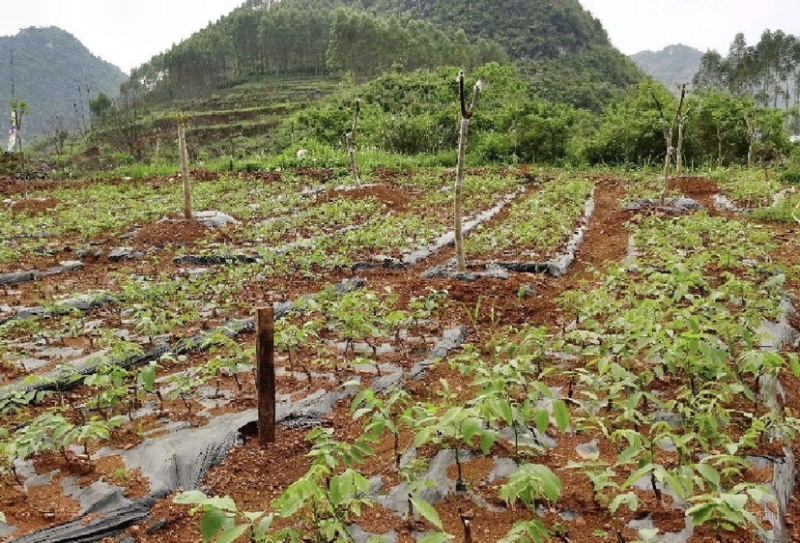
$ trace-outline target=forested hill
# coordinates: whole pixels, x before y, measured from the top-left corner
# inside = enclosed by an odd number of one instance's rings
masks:
[[[679,44],[669,46],[658,52],[648,51],[643,51],[631,56],[632,60],[646,73],[672,90],[677,84],[690,83],[699,71],[703,54],[700,50]]]
[[[89,123],[88,100],[103,92],[114,97],[127,77],[119,68],[95,56],[70,33],[55,27],[43,28],[28,28],[11,37],[0,37],[0,111],[7,111],[11,98],[11,56],[13,50],[13,75],[16,99],[26,102],[29,107],[29,115],[23,118],[23,133],[28,140],[49,133],[57,127],[68,129],[82,128]],[[3,127],[7,123],[8,113],[2,113]]]
[[[645,76],[627,57],[612,47],[601,24],[580,6],[576,0],[355,0],[248,0],[244,5],[133,72],[133,78],[154,102],[207,96],[214,90],[251,78],[268,75],[342,75],[349,72],[361,82],[393,69],[433,68],[444,64],[472,69],[489,61],[514,62],[537,84],[533,86],[540,97],[596,110],[609,103],[614,96]]]

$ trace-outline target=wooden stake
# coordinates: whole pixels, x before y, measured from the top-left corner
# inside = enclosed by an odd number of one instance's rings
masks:
[[[356,137],[358,121],[360,110],[360,99],[355,101],[353,122],[351,131],[346,136],[349,158],[350,158],[351,168],[354,184],[356,188],[361,188],[361,185],[356,160]]]
[[[465,79],[463,70],[458,74],[459,93],[461,112],[461,118],[458,148],[458,157],[454,195],[454,226],[457,267],[458,272],[466,272],[466,266],[462,224],[463,216],[463,187],[467,142],[470,120],[474,114],[481,91],[481,81],[476,82],[471,105],[468,110],[466,104]]]
[[[257,376],[256,381],[258,401],[258,436],[260,446],[265,447],[269,443],[274,443],[276,438],[276,394],[274,356],[274,311],[273,306],[257,308],[257,328],[256,351]]]
[[[190,178],[189,177],[188,155],[186,143],[185,126],[186,119],[181,117],[178,121],[178,128],[179,146],[181,161],[182,178],[183,182],[184,202],[183,210],[185,220],[192,220],[191,190]]]

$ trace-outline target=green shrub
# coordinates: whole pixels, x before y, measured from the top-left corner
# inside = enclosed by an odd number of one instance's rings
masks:
[[[780,181],[785,184],[789,184],[794,185],[800,184],[800,168],[795,167],[791,167],[783,172],[780,176]]]

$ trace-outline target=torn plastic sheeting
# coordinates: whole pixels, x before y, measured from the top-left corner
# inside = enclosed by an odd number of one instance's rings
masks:
[[[513,272],[547,274],[557,277],[565,276],[569,267],[575,259],[577,251],[582,244],[587,230],[594,215],[596,208],[594,196],[596,191],[596,185],[590,193],[584,205],[584,214],[580,225],[575,231],[573,236],[567,244],[565,252],[548,262],[540,263],[532,262],[528,263],[522,262],[513,262],[509,263],[497,262],[495,264]]]
[[[0,321],[0,326],[15,320],[27,320],[35,318],[49,318],[66,315],[76,311],[87,312],[102,307],[115,301],[115,299],[109,295],[103,294],[93,298],[68,300],[60,303],[54,308],[37,307],[29,308],[22,308],[13,315]]]
[[[175,344],[153,348],[141,355],[134,356],[124,360],[116,361],[116,365],[126,369],[141,366],[149,363],[168,353],[183,354],[206,347],[210,339],[219,334],[232,338],[242,333],[255,330],[255,323],[253,319],[231,321],[211,331],[180,341]],[[67,364],[63,365],[51,372],[41,375],[40,383],[30,384],[23,382],[0,388],[0,399],[6,398],[8,394],[20,391],[43,390],[64,390],[76,385],[75,375],[91,375],[108,362],[99,357],[95,364],[90,360],[84,362],[78,367]],[[65,365],[72,366],[75,370],[74,374],[65,374],[64,369]],[[277,313],[275,318],[280,318]]]
[[[595,211],[596,207],[594,199],[596,187],[591,191],[584,205],[584,214],[580,225],[575,231],[573,236],[567,244],[565,252],[548,262],[490,262],[487,267],[487,272],[493,267],[499,267],[514,273],[547,274],[557,277],[565,276],[569,267],[575,259],[577,251],[583,242],[585,235]],[[422,278],[428,278],[429,274],[437,274],[437,267],[424,273]],[[430,277],[439,277],[442,275],[430,275]]]
[[[765,539],[770,543],[788,543],[792,537],[792,529],[786,522],[786,513],[795,490],[796,476],[796,460],[790,445],[784,444],[783,449],[784,453],[783,462],[773,461],[773,479],[771,484],[777,500],[777,511],[765,503],[763,509],[765,518],[772,526],[771,537]],[[782,315],[777,322],[764,321],[758,331],[759,336],[772,340],[763,349],[779,351],[784,345],[793,343],[799,334],[790,324],[791,317],[797,313],[789,298],[784,298],[781,302]],[[759,377],[759,391],[769,409],[781,416],[783,412],[780,399],[783,394],[781,385],[776,375],[766,374]],[[769,436],[773,440],[783,441],[782,437],[774,432]]]
[[[173,258],[173,262],[178,265],[200,265],[204,266],[211,265],[230,265],[251,264],[258,263],[261,259],[258,257],[241,254],[243,255],[188,255]]]
[[[250,255],[239,254],[235,255],[187,255],[173,258],[173,262],[178,265],[215,266],[219,266],[232,265],[230,266],[257,264],[265,262],[265,257],[258,255]],[[315,240],[329,236],[335,236],[364,228],[371,223],[367,223],[347,226],[337,230],[330,234],[324,234],[318,237],[304,238],[286,244],[276,248],[271,249],[272,253],[280,255],[302,247],[312,246]]]
[[[632,202],[625,206],[625,210],[636,211],[647,209],[658,209],[673,215],[678,215],[696,211],[702,211],[706,208],[698,202],[690,198],[679,197],[677,198],[668,198],[663,200],[659,199],[643,199]]]
[[[200,488],[208,472],[227,458],[229,451],[241,438],[241,429],[258,421],[257,411],[253,409],[244,412],[224,415],[211,419],[207,425],[201,428],[187,428],[156,438],[148,440],[130,450],[119,452],[129,470],[140,469],[143,476],[149,478],[151,486],[150,508],[155,502],[155,498],[163,498],[179,487],[186,490]],[[69,541],[92,543],[100,541],[105,537],[113,537],[146,517],[146,512],[127,521],[112,522],[118,515],[118,511],[109,511],[103,521],[85,526],[80,523],[80,519],[15,541],[14,543],[65,543]],[[328,392],[322,390],[297,402],[284,402],[276,406],[276,423],[292,427],[300,420],[319,421],[332,412],[336,403],[343,399],[356,395],[360,387],[352,386],[345,389]],[[431,361],[441,359],[462,344],[466,336],[466,328],[460,327],[446,331],[426,359]],[[126,506],[119,510],[124,515],[142,501],[132,506]],[[402,378],[402,371],[394,375],[398,385]],[[100,500],[110,500],[114,497],[102,496]],[[62,538],[62,533],[68,533],[68,538]]]
[[[405,254],[399,259],[385,257],[377,262],[358,262],[352,266],[353,271],[378,268],[383,267],[391,269],[404,269],[415,265],[427,259],[436,254],[446,247],[455,244],[455,231],[449,231],[440,236],[429,245]],[[490,209],[481,213],[469,221],[463,223],[462,232],[465,236],[481,224],[493,218],[499,213],[512,201],[524,192],[524,188],[513,193],[506,195],[501,202]]]
[[[211,339],[220,334],[232,339],[240,334],[255,331],[255,319],[250,319],[230,321],[215,329],[178,342],[173,345],[167,345],[154,348],[141,355],[136,356],[120,361],[115,364],[126,369],[145,365],[169,352],[179,355],[208,347]],[[41,382],[34,384],[22,382],[0,388],[0,400],[5,398],[8,394],[20,391],[41,390],[64,390],[76,385],[74,375],[86,376],[94,373],[108,361],[100,359],[96,363],[92,364],[90,360],[82,361],[79,367],[75,367],[75,374],[66,376],[63,371],[63,365],[58,369],[41,376]],[[275,319],[279,320],[286,316],[294,305],[289,302],[274,304]]]
[[[13,285],[25,282],[37,280],[64,273],[81,270],[84,266],[82,262],[65,262],[60,266],[51,268],[45,271],[40,271],[36,270],[24,272],[17,272],[0,275],[0,286],[4,286]]]
[[[95,543],[107,537],[115,537],[129,527],[149,517],[152,508],[157,501],[153,498],[146,498],[130,505],[117,510],[98,520],[89,524],[85,524],[90,514],[84,515],[68,523],[44,531],[38,532],[13,540],[14,543]]]
[[[749,215],[760,210],[773,209],[779,206],[783,200],[787,198],[788,196],[797,192],[794,187],[790,187],[779,192],[773,195],[772,199],[772,203],[768,206],[753,208],[740,207],[736,205],[726,196],[722,194],[716,194],[714,197],[714,206],[717,210],[729,212],[742,215]]]
[[[421,279],[431,279],[435,278],[454,279],[461,281],[470,283],[485,278],[489,278],[505,280],[509,277],[508,271],[502,267],[494,264],[488,266],[485,271],[471,271],[461,272],[457,270],[456,260],[453,259],[443,266],[437,266],[425,271],[421,275]]]

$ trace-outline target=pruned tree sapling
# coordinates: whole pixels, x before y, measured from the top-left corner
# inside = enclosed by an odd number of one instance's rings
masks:
[[[180,115],[177,122],[178,126],[178,134],[181,163],[181,167],[183,186],[184,203],[183,208],[184,217],[187,221],[192,219],[191,188],[189,173],[187,145],[186,144],[186,127],[187,117]]]
[[[467,140],[470,121],[475,112],[483,83],[479,80],[475,85],[471,105],[467,109],[466,102],[465,79],[464,70],[459,72],[458,79],[461,113],[461,119],[458,149],[458,159],[455,186],[454,204],[455,238],[457,268],[460,273],[466,271],[466,267],[462,226],[463,206],[463,187]]]
[[[347,143],[353,179],[355,187],[360,188],[361,186],[356,160],[356,138],[357,128],[360,111],[360,100],[356,98],[354,106],[354,117],[351,131],[346,136]]]
[[[679,103],[671,123],[667,125],[667,120],[661,103],[653,90],[651,88],[651,95],[658,109],[661,120],[665,125],[664,132],[666,147],[664,183],[660,199],[660,203],[663,207],[667,194],[672,166],[673,156],[676,150],[673,146],[675,128],[680,122],[683,116],[683,107],[685,102],[686,90],[686,84],[681,85],[681,91]]]

